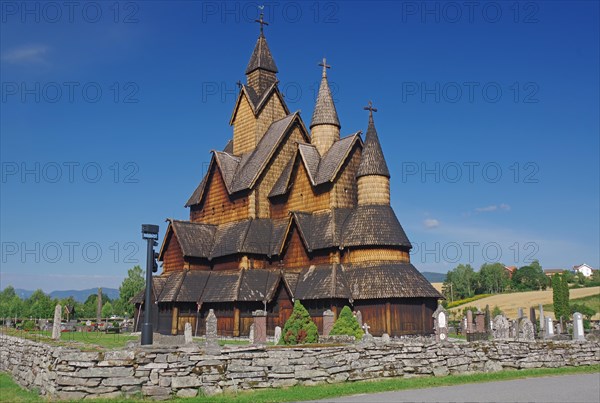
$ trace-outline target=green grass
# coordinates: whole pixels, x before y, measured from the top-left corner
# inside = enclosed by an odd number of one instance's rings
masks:
[[[523,378],[577,374],[600,373],[600,365],[590,366],[501,371],[494,373],[485,373],[466,375],[452,375],[444,377],[434,377],[428,376],[412,378],[396,378],[373,381],[349,382],[337,384],[326,384],[315,386],[297,386],[280,389],[265,389],[236,393],[227,393],[210,397],[204,396],[188,399],[174,399],[180,401],[210,403],[242,403],[279,402],[324,399],[357,394],[372,393],[423,388],[509,380]],[[32,392],[25,391],[17,386],[7,374],[0,373],[0,401],[15,402],[40,402],[45,400]],[[95,400],[99,402],[136,402],[145,401],[142,399],[117,399],[113,400]]]
[[[0,373],[0,402],[35,402],[42,401],[42,399],[36,392],[30,391],[23,389],[12,380],[11,376],[5,373]]]
[[[123,348],[127,342],[137,340],[139,336],[132,336],[128,334],[109,334],[102,332],[62,332],[60,341],[51,340],[51,332],[47,331],[34,331],[28,332],[19,330],[4,328],[0,331],[4,334],[10,335],[48,344],[69,346],[85,350],[103,350]]]
[[[597,313],[600,312],[600,295],[592,295],[588,296],[569,300],[569,303],[574,304],[582,304],[594,309]],[[544,304],[543,307],[545,311],[554,312],[553,304]]]

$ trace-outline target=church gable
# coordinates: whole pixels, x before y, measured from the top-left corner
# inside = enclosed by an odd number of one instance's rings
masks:
[[[244,195],[234,198],[230,197],[224,180],[216,164],[212,163],[205,184],[204,194],[198,204],[191,206],[190,211],[190,220],[193,222],[201,222],[211,224],[219,224],[247,217],[248,205],[248,197]]]
[[[276,84],[276,83],[259,98],[252,87],[244,86],[241,87],[230,121],[230,125],[234,126],[233,147],[233,155],[241,155],[251,151],[256,147],[262,136],[273,122],[283,118],[290,113]]]

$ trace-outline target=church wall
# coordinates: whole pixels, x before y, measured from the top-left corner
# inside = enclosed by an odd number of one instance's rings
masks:
[[[410,257],[409,252],[397,249],[385,248],[353,247],[355,248],[348,248],[344,249],[341,259],[342,263],[357,263],[373,261],[388,261],[403,262],[410,263]]]
[[[369,332],[376,336],[381,336],[384,332],[392,336],[423,334],[429,334],[433,333],[433,319],[432,315],[436,308],[438,301],[434,298],[392,298],[390,299],[360,300],[354,302],[353,310],[360,310],[363,318],[363,323],[367,323],[370,327]]]
[[[185,267],[191,270],[210,270],[210,262],[205,258],[196,258],[189,257],[185,258]]]
[[[255,134],[256,130],[256,121],[253,110],[246,96],[242,96],[233,124],[234,131],[233,140],[233,153],[238,156],[244,153],[251,151],[256,145],[256,138]]]
[[[358,204],[363,205],[390,205],[390,179],[384,176],[374,175],[369,175],[358,178]]]
[[[276,150],[276,154],[267,167],[264,174],[259,180],[254,190],[257,204],[256,213],[256,217],[261,218],[269,218],[271,214],[271,204],[268,196],[275,183],[283,170],[293,156],[297,148],[296,143],[304,141],[300,127],[296,124],[289,135],[280,147]]]
[[[170,231],[166,245],[164,254],[163,259],[163,272],[166,273],[178,270],[183,270],[184,266],[184,260],[183,253],[176,235],[173,231]]]
[[[361,156],[361,151],[360,147],[357,143],[351,152],[350,157],[346,159],[336,179],[330,194],[330,204],[332,208],[351,208],[357,205],[358,190],[356,178],[355,179],[356,173],[360,164]]]
[[[282,218],[287,216],[290,211],[300,211],[311,212],[329,209],[329,190],[331,187],[325,184],[318,187],[314,188],[311,183],[305,168],[298,158],[292,176],[292,187],[286,196],[279,199],[271,205],[271,218]]]
[[[255,140],[255,144],[257,144],[273,122],[281,119],[287,116],[285,109],[279,98],[276,94],[276,92],[272,92],[269,96],[269,99],[264,107],[260,111],[256,119]]]
[[[190,210],[190,220],[193,222],[200,222],[210,224],[221,224],[242,219],[247,218],[248,206],[248,197],[243,195],[235,199],[231,198],[228,193],[223,180],[219,171],[215,163],[212,169],[209,177],[206,192],[200,205],[192,206]]]
[[[247,76],[247,81],[248,85],[254,89],[260,97],[277,79],[276,74],[272,72],[260,69],[256,69]]]

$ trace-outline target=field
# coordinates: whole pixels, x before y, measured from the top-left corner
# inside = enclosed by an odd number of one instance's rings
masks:
[[[441,282],[434,282],[436,283],[431,283],[435,289],[441,293],[442,291],[443,283]]]
[[[491,309],[496,305],[510,318],[516,318],[518,307],[524,308],[526,316],[528,313],[528,309],[533,306],[537,309],[539,304],[543,305],[552,303],[552,289],[544,291],[532,291],[516,293],[498,294],[472,302],[467,305],[476,307],[483,310],[487,304]],[[600,287],[595,287],[572,289],[570,291],[570,300],[591,296],[600,296]],[[460,306],[449,310],[452,312],[457,312],[462,310],[466,306]],[[593,319],[600,319],[600,313],[594,316]]]
[[[579,298],[574,298],[576,299],[571,298],[570,301],[573,304],[582,304],[591,308],[595,310],[598,313],[594,317],[594,319],[598,319],[600,316],[600,295],[590,295],[590,296]],[[553,304],[548,304],[543,306],[545,311],[553,312]]]

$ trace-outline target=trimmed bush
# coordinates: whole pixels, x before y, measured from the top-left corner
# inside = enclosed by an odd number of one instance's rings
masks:
[[[344,306],[344,307],[341,311],[339,316],[335,322],[331,331],[330,330],[330,335],[343,335],[354,336],[358,340],[362,339],[364,332],[361,328],[356,318],[348,306]]]
[[[36,325],[34,321],[32,320],[25,320],[23,324],[23,330],[27,331],[31,331],[35,329],[36,327]]]
[[[317,327],[311,318],[308,312],[297,299],[294,304],[294,308],[290,317],[286,322],[282,332],[282,336],[279,342],[282,345],[292,345],[308,343],[316,343],[318,340],[318,332]]]

